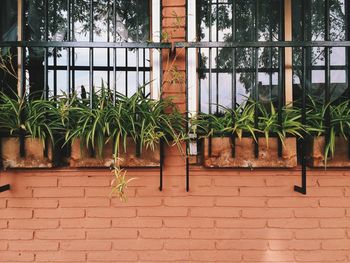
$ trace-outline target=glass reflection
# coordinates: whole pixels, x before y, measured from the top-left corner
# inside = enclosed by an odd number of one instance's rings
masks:
[[[293,40],[298,41],[302,41],[305,34],[305,40],[322,41],[326,41],[326,11],[325,0],[293,0]],[[325,65],[326,63],[325,48],[318,47],[306,52],[308,61],[305,84],[309,87],[308,92],[314,99],[319,99],[324,100],[326,87],[325,78],[326,70]],[[330,75],[330,88],[331,100],[333,101],[346,95],[348,85],[345,76],[347,67],[346,62],[346,49],[341,47],[330,48],[330,60],[329,62],[331,70]],[[329,41],[342,41],[346,40],[346,21],[347,17],[345,11],[345,0],[329,0],[329,18],[330,22]],[[299,98],[302,91],[303,76],[302,63],[302,48],[293,48],[294,89],[295,99]],[[305,32],[302,31],[305,27]]]
[[[82,41],[125,42],[147,42],[150,38],[150,3],[146,0],[93,0],[92,7],[90,0],[25,0],[25,39],[29,41]],[[49,48],[47,52],[48,56],[49,82],[49,90],[55,94],[61,90],[68,91],[68,74],[65,70],[69,64],[71,69],[69,73],[72,80],[73,89],[78,90],[82,85],[87,89],[89,81],[89,49],[75,48],[66,49],[58,48]],[[26,67],[28,79],[28,90],[32,93],[36,93],[40,95],[43,90],[44,80],[45,48],[26,48]],[[101,86],[101,78],[106,84],[111,84],[111,73],[113,69],[113,54],[112,49],[94,49],[93,63],[94,69],[94,85]],[[136,90],[136,58],[137,50],[118,49],[117,58],[117,63],[123,61],[124,65],[116,70],[125,71],[125,78],[130,80],[125,81],[125,85],[135,85],[129,90]],[[149,65],[145,67],[146,61],[150,60],[149,52],[138,52],[144,54],[139,60],[139,65],[146,72],[150,71]],[[93,19],[91,22],[91,8],[93,8]],[[127,86],[119,89],[128,90]],[[46,2],[48,7],[46,13]],[[82,74],[85,70],[87,73]]]
[[[233,82],[236,86],[236,92],[237,104],[244,103],[247,99],[253,95],[256,79],[258,79],[259,95],[260,100],[268,102],[277,100],[277,85],[278,81],[275,81],[276,75],[278,71],[278,48],[260,48],[256,60],[254,48],[237,48],[234,54],[232,48],[226,48],[220,49],[214,48],[210,51],[212,55],[211,59],[209,56],[209,49],[203,48],[199,50],[199,76],[202,80],[201,83],[201,111],[207,112],[209,108],[206,104],[212,104],[212,112],[215,112],[217,104],[223,104],[232,108],[233,102],[232,100]],[[198,33],[198,39],[203,42],[214,41],[226,42],[273,41],[278,41],[280,38],[281,21],[281,9],[283,2],[282,0],[269,0],[265,1],[245,0],[225,0],[227,1],[209,0],[203,1],[197,0]],[[211,77],[212,83],[209,88],[209,82],[203,80],[209,77],[207,73],[211,67],[213,72]],[[260,74],[256,75],[256,65],[258,65]],[[210,99],[208,93],[212,93]],[[268,90],[270,95],[266,96]],[[232,68],[235,63],[235,69]]]
[[[8,70],[4,69],[0,69],[0,90],[9,94],[16,90],[17,86],[16,73],[13,69],[17,68],[17,48],[0,48],[0,56],[2,63]],[[9,0],[1,0],[0,17],[0,41],[17,41],[17,1]]]

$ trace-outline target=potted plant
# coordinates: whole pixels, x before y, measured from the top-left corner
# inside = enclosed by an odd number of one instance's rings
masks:
[[[0,96],[0,119],[1,143],[2,163],[4,168],[45,168],[53,166],[53,153],[54,131],[59,125],[59,120],[55,105],[53,100],[32,100],[27,97],[20,98],[15,95],[11,96],[1,93]]]
[[[142,88],[131,97],[127,97],[121,94],[117,94],[115,104],[111,98],[110,92],[102,86],[100,93],[95,93],[93,100],[94,104],[90,107],[89,103],[85,98],[79,99],[75,95],[71,100],[67,99],[65,104],[67,111],[61,110],[65,115],[63,122],[67,128],[66,139],[66,143],[71,143],[71,149],[70,166],[75,167],[110,167],[114,162],[115,156],[119,163],[119,166],[130,167],[155,167],[160,165],[160,150],[159,145],[162,140],[166,143],[178,140],[179,134],[183,133],[184,127],[183,122],[184,118],[176,109],[175,105],[169,99],[151,100],[142,93]],[[171,108],[171,113],[165,112]]]
[[[307,113],[307,118],[306,129],[309,133],[308,160],[309,165],[313,167],[350,167],[350,150],[349,146],[350,130],[350,101],[346,100],[338,104],[331,104],[325,105],[323,103],[310,99],[309,107]],[[326,117],[328,111],[329,117],[329,126],[326,125]]]
[[[279,120],[279,116],[272,104],[269,110],[260,104],[249,101],[234,109],[229,109],[221,107],[223,110],[220,115],[200,114],[193,123],[201,137],[204,137],[204,166],[209,167],[227,168],[232,167],[248,168],[261,167],[271,167],[290,168],[297,166],[296,141],[295,136],[301,136],[302,126],[300,122],[300,111],[288,105],[282,109],[281,122]],[[282,155],[279,159],[278,152],[278,140],[281,140],[282,150]],[[255,144],[258,143],[259,154],[256,159],[255,152]],[[258,113],[258,121],[256,126],[255,114]]]

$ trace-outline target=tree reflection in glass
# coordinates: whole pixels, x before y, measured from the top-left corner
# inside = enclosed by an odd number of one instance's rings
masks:
[[[25,4],[25,19],[24,38],[28,41],[90,41],[90,27],[91,21],[90,12],[91,8],[90,4],[90,0],[70,0],[70,16],[71,26],[68,25],[68,16],[67,0],[48,0],[48,13],[46,14],[45,5],[47,0],[23,0]],[[93,0],[93,41],[113,42],[115,33],[115,41],[119,42],[130,41],[147,42],[150,37],[150,10],[149,1],[145,0]],[[27,83],[27,92],[37,93],[40,97],[44,87],[44,48],[26,48],[26,55]],[[54,49],[50,48],[48,53],[49,59],[49,85],[51,91],[55,85],[58,90],[67,90],[67,84],[65,70],[68,64],[67,57],[67,49],[59,48]],[[11,25],[0,24],[2,41],[17,41],[17,19],[9,19],[14,13],[8,11],[10,7],[5,4],[5,9],[1,8],[1,21],[5,21]],[[83,83],[73,83],[78,86],[88,83],[85,73],[89,65],[86,59],[86,49],[74,49],[74,58],[77,64],[81,64],[80,73],[77,69],[76,76],[76,80],[84,80]],[[106,62],[111,60],[107,55],[107,49],[95,49],[97,54],[94,63],[104,66],[104,73],[101,74],[97,73],[98,76],[105,76],[109,75],[112,69],[111,65]],[[114,29],[113,6],[115,2],[116,27]],[[136,60],[135,55],[126,55],[131,57],[129,63],[135,63]],[[135,54],[135,50],[124,51],[125,54],[131,53]],[[68,28],[71,29],[70,39],[68,39]],[[14,3],[17,1],[6,0],[5,3]],[[15,11],[15,16],[17,13],[17,7],[10,9]],[[101,79],[97,80],[100,86]],[[46,16],[48,24],[45,25]],[[48,31],[46,40],[46,27]],[[149,56],[144,59],[149,61]],[[95,71],[101,73],[101,69]],[[15,35],[15,38],[8,37]]]
[[[251,48],[237,48],[235,54],[235,72],[236,76],[232,76],[233,56],[232,48],[212,49],[212,58],[209,58],[209,48],[200,48],[199,53],[199,71],[201,94],[201,111],[209,112],[209,61],[211,60],[212,73],[211,94],[212,112],[218,108],[214,105],[218,103],[228,107],[232,106],[232,77],[236,84],[237,103],[241,104],[253,95],[253,88],[256,84],[256,64],[258,64],[258,97],[261,102],[277,101],[279,72],[279,55],[278,48],[259,48],[258,61],[255,61],[255,51]],[[283,0],[264,0],[259,1],[253,0],[209,0],[203,1],[197,0],[197,29],[198,41],[248,42],[253,41],[280,41],[284,39],[282,29],[284,25]],[[305,23],[308,33],[308,40],[319,41],[325,40],[325,0],[293,0],[293,41],[303,41],[302,23],[303,19],[302,1],[309,2],[310,8],[309,12],[306,11]],[[325,85],[324,80],[325,73],[324,48],[313,48],[309,58],[310,64],[307,82],[311,83],[309,93],[316,97],[324,96]],[[346,78],[345,48],[331,48],[331,92],[333,100],[343,95],[347,87]],[[330,0],[330,41],[344,41],[346,29],[344,0]],[[294,88],[295,99],[299,98],[302,80],[301,53],[301,48],[293,48]],[[258,11],[256,16],[256,6]]]

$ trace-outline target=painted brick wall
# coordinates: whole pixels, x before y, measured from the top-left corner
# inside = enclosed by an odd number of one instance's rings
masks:
[[[124,205],[117,200],[109,198],[111,174],[104,170],[66,170],[10,172],[0,173],[1,183],[10,182],[13,187],[13,191],[0,194],[0,262],[165,262],[169,261],[186,262],[350,262],[350,172],[312,172],[308,180],[309,186],[308,196],[304,197],[293,192],[293,185],[299,182],[298,172],[268,171],[207,171],[194,167],[191,172],[191,189],[189,193],[185,192],[185,178],[178,173],[177,169],[172,169],[172,175],[164,178],[164,192],[158,192],[158,174],[156,170],[139,171],[135,170],[129,171],[129,176],[137,178],[129,189],[129,201]]]
[[[165,165],[164,192],[158,192],[158,170],[130,170],[128,176],[137,178],[128,190],[129,200],[125,205],[115,199],[109,199],[111,175],[107,170],[61,170],[0,172],[0,184],[11,183],[13,189],[9,192],[0,194],[0,262],[168,262],[350,262],[350,171],[312,171],[308,179],[308,196],[302,196],[293,192],[293,185],[299,183],[299,171],[265,170],[261,171],[207,170],[197,167],[191,168],[190,193],[185,192],[185,170],[184,161],[175,148],[168,148],[165,152]],[[163,26],[173,41],[185,41],[185,0],[163,0]],[[165,74],[164,96],[173,96],[181,109],[185,112],[185,82],[174,82],[172,74]],[[178,73],[185,79],[184,51],[178,50],[175,61],[167,52],[163,52],[164,71],[176,66]]]

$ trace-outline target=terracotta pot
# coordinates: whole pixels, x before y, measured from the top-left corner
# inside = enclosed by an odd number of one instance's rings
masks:
[[[37,139],[29,138],[30,137],[25,138],[25,156],[22,158],[20,155],[20,145],[19,138],[15,137],[2,137],[1,140],[1,144],[2,164],[4,168],[51,168],[53,165],[53,155],[52,144],[50,143],[46,146],[48,155],[46,158],[44,155],[44,146],[41,140]]]
[[[259,138],[259,157],[255,159],[254,150],[254,140],[250,138],[235,139],[235,158],[232,158],[232,147],[231,138],[227,137],[220,137],[216,138],[212,138],[212,152],[210,157],[208,152],[209,140],[207,137],[204,141],[204,167],[231,168],[292,168],[297,166],[297,161],[296,138],[286,138],[284,142],[285,146],[282,149],[282,158],[278,157],[278,138],[270,138],[267,145],[265,138]]]
[[[336,137],[335,144],[336,142],[334,157],[327,160],[326,166],[331,168],[342,167],[350,167],[349,148],[349,142],[342,137]],[[309,166],[314,167],[325,167],[325,158],[324,154],[325,144],[325,139],[324,135],[319,137],[313,137],[310,143],[311,144],[308,148],[308,162]]]
[[[91,151],[85,147],[81,148],[80,139],[77,139],[72,142],[71,149],[71,155],[69,163],[71,167],[110,167],[114,164],[113,153],[113,143],[111,142],[105,145],[102,156],[100,157],[96,156],[91,156]],[[153,152],[151,149],[142,149],[141,156],[136,158],[136,146],[131,137],[127,141],[127,149],[125,153],[123,146],[120,146],[120,156],[121,160],[120,165],[123,167],[160,167],[160,150],[157,146]]]

